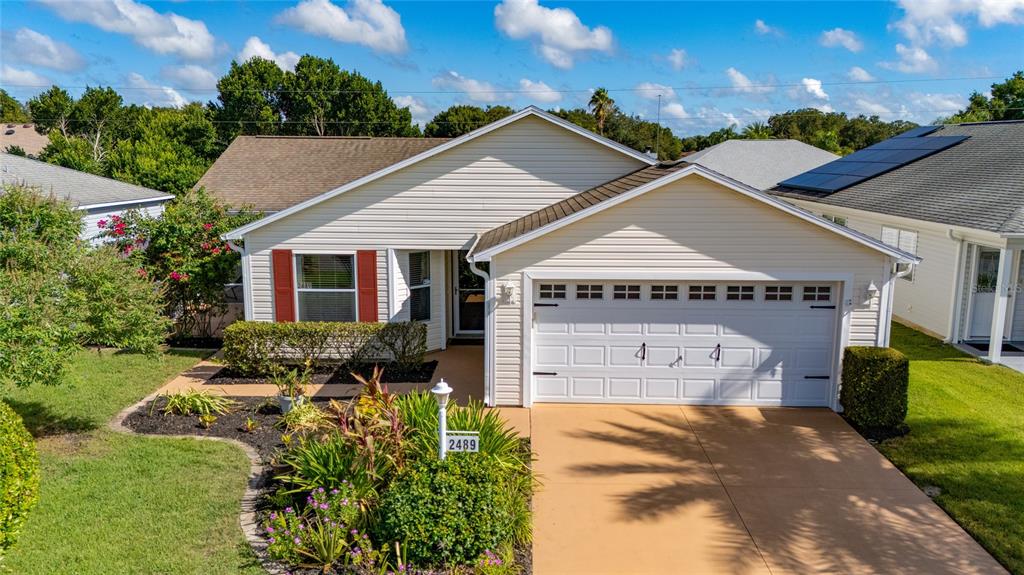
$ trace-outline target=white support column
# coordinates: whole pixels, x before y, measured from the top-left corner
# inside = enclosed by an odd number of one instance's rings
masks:
[[[1010,296],[1010,290],[1013,284],[1012,277],[1013,260],[1014,250],[1009,248],[1001,248],[1000,253],[991,326],[991,332],[989,344],[989,360],[994,363],[998,363],[1001,358],[1001,349],[1003,343],[1007,312]]]

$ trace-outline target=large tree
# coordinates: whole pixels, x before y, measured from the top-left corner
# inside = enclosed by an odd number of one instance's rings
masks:
[[[990,97],[978,92],[971,93],[967,107],[948,118],[937,120],[943,123],[953,123],[1008,120],[1017,120],[1024,119],[1024,71],[1018,71],[1002,82],[991,84]]]
[[[243,63],[232,62],[229,72],[218,81],[218,101],[211,104],[222,143],[227,146],[237,135],[274,134],[280,132],[282,118],[281,97],[285,79],[285,73],[272,61],[257,56]]]
[[[412,122],[412,116],[408,108],[399,108],[384,89],[379,81],[375,82],[354,71],[341,71],[341,89],[334,98],[332,119],[336,122],[336,134],[350,136],[366,135],[371,136],[405,137],[420,136],[420,131]]]
[[[588,106],[595,118],[597,131],[598,134],[603,134],[606,121],[616,109],[615,102],[610,96],[605,88],[599,86],[593,93],[589,101]]]
[[[456,137],[493,122],[512,114],[514,110],[506,106],[489,106],[485,108],[469,105],[454,105],[436,115],[424,128],[424,135],[428,137]]]
[[[281,99],[289,133],[325,136],[337,126],[327,122],[335,122],[335,104],[342,87],[342,71],[332,59],[315,57],[307,54],[301,57],[296,65],[294,72],[287,73],[284,82],[285,89]]]
[[[9,94],[6,90],[0,89],[0,122],[12,122],[19,123],[28,121],[29,117],[23,105],[16,99]]]
[[[45,135],[56,128],[66,138],[70,133],[70,119],[74,106],[74,100],[67,91],[56,86],[50,88],[28,101],[28,106],[31,118],[38,133]]]
[[[87,139],[92,147],[93,159],[98,162],[102,161],[106,151],[109,147],[109,137],[108,130],[119,118],[122,108],[123,101],[121,96],[111,88],[87,87],[82,95],[75,103],[70,116],[70,130]]]

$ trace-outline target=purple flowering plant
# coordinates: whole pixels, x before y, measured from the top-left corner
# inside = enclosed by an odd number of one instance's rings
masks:
[[[362,521],[360,502],[353,496],[352,485],[345,481],[339,488],[327,490],[321,487],[310,492],[302,509],[287,507],[283,510],[270,513],[264,525],[264,534],[268,542],[268,552],[271,558],[293,565],[314,566],[327,570],[333,565],[348,564],[353,560],[352,552],[359,549],[361,561],[363,553],[367,555],[373,550],[367,537],[360,535],[356,528]]]

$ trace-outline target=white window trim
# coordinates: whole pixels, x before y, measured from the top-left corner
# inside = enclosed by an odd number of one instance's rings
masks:
[[[410,280],[407,286],[409,290],[410,312],[410,321],[430,322],[433,317],[432,293],[429,291],[432,285],[433,269],[431,252],[427,250],[408,251],[408,267]],[[427,263],[428,273],[426,278],[426,282],[414,286],[411,282],[411,260],[414,254],[424,254]],[[412,312],[411,303],[413,294],[415,290],[427,290],[428,295],[427,318],[414,318]]]
[[[359,279],[358,258],[355,251],[324,251],[320,250],[300,251],[292,250],[292,273],[293,277],[295,322],[308,320],[301,320],[300,292],[353,292],[353,312],[354,322],[360,321],[359,314],[359,304],[358,283]],[[298,264],[298,258],[305,255],[326,255],[351,256],[353,265],[353,288],[347,289],[299,288]]]

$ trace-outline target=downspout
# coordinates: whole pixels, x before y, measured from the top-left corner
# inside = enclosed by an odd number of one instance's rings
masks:
[[[949,324],[949,333],[947,339],[947,343],[957,343],[959,339],[960,324],[965,285],[963,281],[965,260],[964,254],[965,240],[964,236],[953,231],[953,229],[947,229],[947,235],[950,240],[957,242],[956,263],[954,270],[953,287],[953,291],[954,300],[952,308],[953,312]]]
[[[492,379],[494,356],[495,335],[494,330],[494,314],[495,300],[493,283],[489,273],[477,267],[477,262],[472,255],[480,239],[480,234],[476,234],[467,254],[470,270],[485,281],[485,327],[484,334],[485,338],[484,347],[485,355],[484,370],[484,402],[486,406],[495,407],[495,400],[492,388],[494,383]]]

